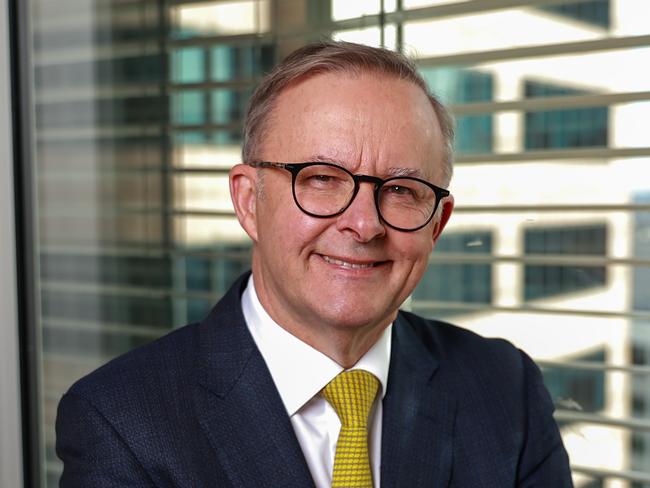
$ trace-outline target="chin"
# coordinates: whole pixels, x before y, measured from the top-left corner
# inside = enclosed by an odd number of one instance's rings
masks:
[[[383,323],[387,326],[394,319],[395,313],[391,314],[381,313],[377,310],[360,307],[358,303],[354,303],[338,307],[332,310],[323,311],[319,314],[323,319],[331,324],[338,329],[357,329],[371,326],[375,326]]]

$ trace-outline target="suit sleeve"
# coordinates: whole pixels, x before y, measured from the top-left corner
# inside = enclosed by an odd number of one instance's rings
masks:
[[[91,403],[74,393],[66,393],[59,403],[56,425],[56,453],[63,462],[64,468],[60,483],[60,488],[149,488],[155,485],[129,448],[111,425]]]
[[[524,386],[526,393],[526,434],[518,468],[518,488],[573,488],[568,456],[563,444],[558,427],[553,417],[554,406],[549,393],[543,383],[541,372],[536,365],[525,353],[521,352],[524,366]]]

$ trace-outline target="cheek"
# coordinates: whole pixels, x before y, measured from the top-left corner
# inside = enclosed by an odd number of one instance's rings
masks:
[[[327,226],[328,219],[320,219],[308,216],[301,212],[292,200],[287,202],[260,210],[258,214],[260,234],[259,243],[273,254],[276,260],[284,262],[288,265],[295,264],[295,260],[303,255],[308,255],[309,251]]]
[[[402,239],[396,243],[396,249],[399,254],[397,258],[402,264],[402,270],[401,274],[405,289],[415,287],[419,282],[426,271],[432,247],[431,240],[423,236],[416,239]]]
[[[419,233],[414,235],[404,234],[400,234],[395,241],[395,248],[400,258],[416,266],[423,263],[424,263],[425,267],[433,247],[432,240],[429,235],[424,233],[420,234]]]

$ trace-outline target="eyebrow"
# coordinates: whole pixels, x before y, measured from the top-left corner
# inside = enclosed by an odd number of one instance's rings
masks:
[[[386,177],[399,177],[403,176],[408,177],[414,177],[424,179],[423,172],[419,169],[415,168],[397,167],[389,167],[386,173]],[[321,155],[314,155],[308,160],[313,162],[317,162],[332,163],[344,167],[348,166],[342,161],[334,158]]]
[[[313,162],[320,162],[336,164],[345,167],[343,161],[334,158],[321,155],[315,155],[308,159],[308,161]]]
[[[401,176],[416,177],[421,179],[423,178],[423,174],[421,170],[416,168],[392,167],[388,169],[388,176]]]

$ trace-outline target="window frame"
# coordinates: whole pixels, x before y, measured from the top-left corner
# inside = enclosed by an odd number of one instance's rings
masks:
[[[14,159],[12,110],[5,110],[0,113],[0,160],[7,164],[0,164],[0,248],[4,250],[0,255],[0,275],[4,277],[0,282],[0,328],[3,339],[0,343],[0,430],[3,434],[0,438],[0,486],[23,486],[23,434],[22,430],[20,357],[19,350],[18,293],[16,262],[16,243],[14,169],[11,163]],[[12,82],[10,41],[10,17],[8,0],[0,0],[0,51],[0,107],[12,107],[11,89]]]

